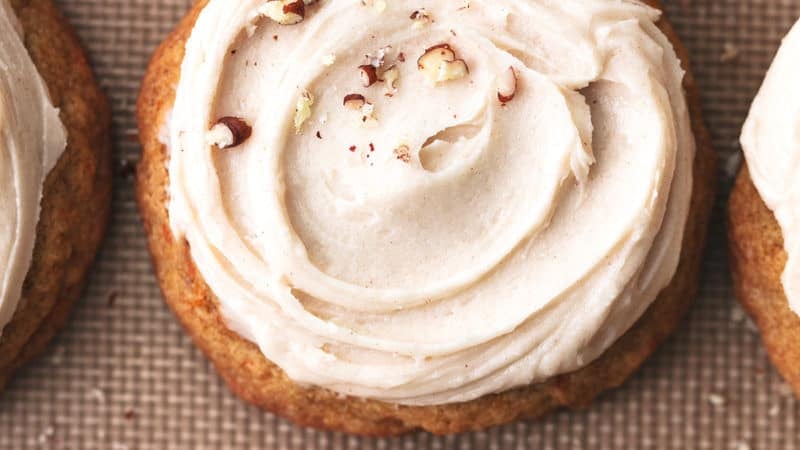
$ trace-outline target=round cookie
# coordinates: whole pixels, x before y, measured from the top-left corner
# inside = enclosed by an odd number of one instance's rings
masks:
[[[798,112],[796,106],[800,104],[800,90],[796,86],[797,55],[800,50],[800,22],[797,22],[786,35],[767,72],[757,95],[754,99],[742,130],[741,141],[746,164],[741,168],[731,194],[729,205],[729,237],[730,259],[735,291],[739,300],[758,326],[769,356],[796,393],[800,394],[800,350],[797,346],[800,329],[797,301],[798,277],[796,246],[792,239],[796,233],[792,225],[797,206],[795,181],[797,168],[792,159],[796,159]]]
[[[110,109],[106,98],[95,81],[84,52],[74,32],[50,0],[10,0],[11,4],[24,30],[26,48],[48,88],[54,106],[60,109],[60,118],[68,133],[67,147],[55,168],[49,174],[44,185],[41,211],[32,263],[24,284],[20,303],[11,321],[4,327],[0,344],[0,389],[4,387],[18,368],[44,350],[46,345],[67,320],[71,308],[83,291],[89,269],[97,251],[107,223],[111,198]]]
[[[394,435],[420,428],[436,433],[451,433],[479,429],[523,418],[534,418],[560,406],[583,407],[604,390],[618,386],[637,368],[674,329],[697,291],[699,269],[714,192],[715,157],[701,118],[697,94],[691,74],[686,76],[685,83],[697,147],[697,155],[694,165],[694,187],[679,268],[673,280],[636,324],[597,360],[580,370],[553,378],[544,382],[462,403],[431,406],[402,406],[343,396],[320,388],[301,386],[291,381],[277,366],[265,359],[258,348],[227,328],[220,314],[217,301],[195,267],[186,240],[176,241],[171,232],[167,208],[169,176],[167,169],[168,150],[158,137],[173,103],[186,41],[206,1],[199,1],[158,49],[146,74],[138,104],[138,119],[144,153],[138,169],[137,195],[159,281],[166,301],[233,391],[247,401],[286,417],[299,424],[365,435]],[[688,60],[666,20],[659,25],[677,48],[682,61]]]
[[[787,259],[781,229],[773,214],[761,198],[750,177],[748,169],[744,165],[738,176],[730,197],[729,210],[729,251],[735,291],[738,299],[757,324],[771,360],[796,393],[800,393],[800,348],[797,344],[800,339],[800,318],[790,307],[781,282],[781,276]]]

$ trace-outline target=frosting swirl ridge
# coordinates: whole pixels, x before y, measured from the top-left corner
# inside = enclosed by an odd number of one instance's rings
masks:
[[[681,84],[683,72],[672,46],[654,23],[661,13],[638,2],[597,0],[513,0],[421,1],[416,11],[405,2],[330,0],[307,5],[298,24],[281,15],[275,2],[209,0],[188,41],[169,129],[170,217],[175,234],[186,238],[198,269],[216,296],[229,327],[253,342],[292,379],[352,395],[405,404],[436,404],[465,401],[578,369],[599,356],[638,319],[675,274],[689,205],[694,144]]]

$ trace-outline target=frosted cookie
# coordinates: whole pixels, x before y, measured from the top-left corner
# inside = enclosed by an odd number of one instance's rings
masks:
[[[752,106],[743,130],[741,140],[746,162],[739,175],[731,195],[729,210],[729,244],[734,283],[738,298],[757,323],[771,359],[796,392],[800,393],[800,347],[796,344],[800,338],[800,216],[800,110],[800,87],[797,81],[800,74],[800,24],[796,24],[785,39]]]
[[[233,390],[244,399],[306,425],[370,435],[392,435],[419,428],[442,434],[476,429],[543,414],[557,406],[584,406],[601,391],[621,384],[674,328],[696,292],[699,264],[713,195],[714,162],[691,78],[680,66],[685,54],[658,10],[631,1],[423,1],[410,7],[406,2],[337,0],[317,1],[199,1],[155,54],[144,81],[137,111],[144,153],[138,174],[138,198],[164,298]]]
[[[110,203],[111,183],[109,129],[109,106],[94,79],[78,40],[50,0],[16,1],[0,0],[0,331],[0,388],[4,387],[17,368],[41,351],[66,320],[72,305],[81,294],[89,268],[104,232]]]

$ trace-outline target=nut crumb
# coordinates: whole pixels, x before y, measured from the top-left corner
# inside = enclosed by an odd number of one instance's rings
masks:
[[[413,11],[409,18],[413,21],[413,29],[419,29],[433,22],[432,17],[428,11],[423,8]]]
[[[359,73],[362,84],[365,87],[370,87],[378,81],[378,76],[376,67],[370,64],[369,64],[359,66]]]
[[[397,83],[400,76],[400,72],[398,68],[394,65],[392,65],[381,74],[381,80],[385,85],[387,95],[391,96],[392,95],[397,92]]]
[[[50,361],[52,364],[58,366],[63,362],[64,355],[66,352],[66,348],[61,345],[54,347]]]
[[[374,8],[378,13],[382,13],[386,8],[386,4],[385,0],[361,0],[362,5],[366,6],[370,6]]]
[[[282,25],[294,25],[303,21],[305,17],[305,4],[303,0],[270,0],[259,7],[259,13]],[[277,35],[273,37],[277,41]]]
[[[105,403],[106,398],[104,393],[102,389],[98,388],[94,388],[90,389],[87,395],[88,398],[94,400],[99,403],[101,404]]]
[[[500,103],[505,104],[513,100],[517,92],[518,76],[516,71],[513,67],[509,67],[507,71],[498,78],[498,91],[497,96]]]
[[[768,414],[771,417],[776,417],[779,415],[780,411],[780,406],[776,404],[777,405],[774,405],[769,409]]]
[[[37,439],[39,444],[43,446],[49,442],[51,438],[54,434],[54,430],[53,426],[48,426],[39,434]]]
[[[393,151],[397,159],[405,163],[409,163],[411,161],[410,148],[405,144],[401,144]]]
[[[721,407],[725,405],[726,401],[724,397],[718,394],[709,394],[708,399],[710,404],[716,407]]]
[[[252,127],[241,118],[229,116],[226,116],[219,119],[207,134],[206,139],[207,143],[221,149],[226,149],[236,147],[245,142],[252,135]]]
[[[299,134],[305,121],[312,115],[312,107],[314,103],[314,98],[312,94],[306,90],[304,90],[298,100],[296,105],[294,121],[295,131]]]
[[[336,59],[336,55],[334,53],[330,53],[324,56],[322,61],[324,66],[331,66],[335,63]]]
[[[737,450],[751,450],[751,448],[749,444],[745,441],[741,441],[734,443],[733,449]]]
[[[390,46],[384,46],[376,51],[374,54],[366,54],[365,57],[367,60],[367,64],[379,69],[384,65],[386,57],[393,48]]]
[[[739,323],[743,321],[747,318],[745,313],[741,306],[734,304],[733,308],[732,306],[730,317],[732,322]]]
[[[779,381],[775,386],[775,391],[780,395],[786,397],[792,397],[794,394],[792,387],[784,381]]]
[[[739,49],[734,44],[730,42],[726,42],[723,46],[723,52],[720,57],[720,62],[725,63],[733,62],[738,58],[739,54]]]
[[[355,110],[361,110],[366,103],[366,99],[363,95],[354,93],[355,94],[349,94],[344,97],[343,102],[343,106],[348,109]]]
[[[426,49],[422,56],[417,61],[419,70],[430,80],[435,83],[442,82],[464,78],[470,72],[465,60],[457,58],[455,52],[448,43],[443,43]]]
[[[366,125],[371,127],[377,125],[377,119],[375,116],[375,106],[371,103],[367,102],[361,107],[362,119],[362,123],[366,124]]]

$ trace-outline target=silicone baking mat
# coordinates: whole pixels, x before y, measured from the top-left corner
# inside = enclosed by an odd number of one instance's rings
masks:
[[[152,51],[190,5],[189,0],[59,0],[60,5],[87,46],[97,74],[114,107],[113,134],[118,167],[111,229],[93,273],[90,288],[74,313],[73,319],[45,356],[20,373],[0,399],[0,449],[247,449],[461,449],[700,449],[767,450],[800,448],[800,406],[771,366],[752,325],[734,303],[726,261],[723,207],[739,151],[737,136],[749,104],[782,37],[800,14],[800,0],[667,0],[665,6],[682,39],[690,49],[708,123],[721,158],[720,183],[722,189],[711,232],[700,297],[678,333],[623,387],[603,396],[585,411],[559,411],[538,422],[520,422],[485,432],[446,437],[419,433],[396,439],[365,439],[304,429],[242,403],[229,393],[204,357],[192,345],[162,301],[151,270],[135,204],[129,164],[139,157],[134,111],[139,82]]]

